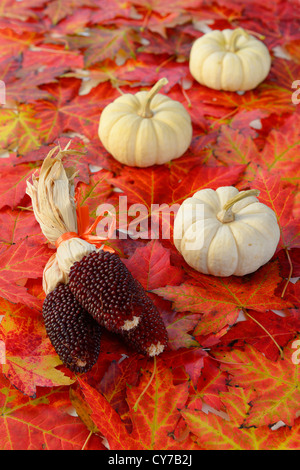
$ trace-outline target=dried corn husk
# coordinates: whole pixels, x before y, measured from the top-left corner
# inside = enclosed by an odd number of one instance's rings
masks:
[[[50,258],[44,269],[43,276],[43,291],[47,294],[53,290],[59,283],[63,283],[68,284],[68,277],[59,267],[57,260],[56,253],[50,257]]]
[[[76,206],[74,198],[75,190],[74,179],[76,175],[76,171],[72,168],[64,168],[62,158],[67,155],[80,155],[83,153],[73,150],[69,150],[67,145],[63,151],[58,147],[53,148],[45,158],[38,177],[34,175],[31,183],[27,180],[27,186],[26,193],[31,197],[34,213],[44,235],[51,244],[55,245],[58,240],[65,234],[71,232],[78,233]],[[96,250],[96,246],[76,236],[60,243],[55,254],[51,257],[44,270],[43,279],[43,287],[46,294],[50,292],[61,282],[68,283],[68,277],[70,269],[75,261],[79,261],[86,255]]]

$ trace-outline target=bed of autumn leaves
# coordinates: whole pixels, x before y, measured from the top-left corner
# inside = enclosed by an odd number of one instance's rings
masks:
[[[300,146],[300,104],[291,98],[296,91],[292,85],[300,76],[300,9],[298,0],[211,1],[205,0],[123,0],[2,0],[0,6],[0,79],[6,84],[6,103],[0,106],[1,183],[0,188],[0,317],[2,362],[0,380],[0,449],[126,449],[243,450],[296,449],[300,447],[299,334],[300,329],[299,292],[300,259],[298,182]],[[26,180],[39,171],[43,158],[55,144],[63,146],[71,140],[71,147],[85,151],[84,156],[69,157],[64,163],[77,167],[76,194],[78,204],[88,204],[92,222],[100,203],[111,203],[118,209],[119,195],[127,196],[127,204],[144,204],[150,210],[152,204],[177,205],[200,188],[234,185],[240,189],[255,188],[260,190],[259,199],[275,211],[282,232],[278,248],[270,262],[251,275],[242,277],[218,278],[197,273],[188,267],[165,234],[172,231],[172,223],[163,207],[152,211],[151,219],[161,221],[160,238],[117,239],[107,242],[116,249],[134,275],[144,286],[162,314],[169,333],[169,348],[154,362],[135,353],[114,336],[103,332],[100,359],[89,373],[77,377],[62,366],[46,334],[41,312],[44,295],[41,281],[43,269],[53,250],[46,242],[34,217],[29,197],[25,195]],[[185,106],[192,118],[193,138],[190,148],[181,158],[165,165],[143,169],[123,167],[105,151],[97,135],[99,117],[104,107],[121,93],[149,89],[160,77],[167,77],[169,83],[162,91]],[[243,93],[214,91],[196,83],[189,74],[188,59],[193,40],[211,29],[237,28],[242,27],[264,40],[272,56],[272,66],[268,77],[257,89]]]

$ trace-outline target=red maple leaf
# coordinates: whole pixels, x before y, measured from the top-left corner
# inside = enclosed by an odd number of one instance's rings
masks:
[[[178,311],[188,311],[194,313],[203,313],[202,318],[194,331],[194,335],[206,335],[210,333],[216,333],[227,325],[233,325],[237,319],[241,309],[251,309],[263,312],[269,309],[280,309],[291,305],[275,295],[274,293],[280,280],[278,264],[276,262],[268,264],[261,268],[254,274],[242,277],[242,278],[232,276],[228,278],[220,278],[190,271],[192,278],[179,286],[167,286],[162,288],[154,289],[153,292],[173,302],[173,307]]]
[[[146,290],[150,290],[167,285],[174,285],[179,284],[182,279],[183,275],[182,271],[177,267],[170,265],[170,251],[162,246],[157,240],[153,240],[142,248],[137,248],[133,255],[128,260],[124,260],[124,262],[133,275],[143,286]]]
[[[34,308],[41,308],[42,301],[29,294],[26,288],[21,284],[16,283],[23,280],[41,278],[43,273],[44,266],[50,257],[52,253],[46,245],[40,245],[32,244],[28,239],[24,239],[19,242],[9,247],[1,253],[0,282],[0,296],[8,300],[13,303],[21,303]]]
[[[228,371],[231,376],[231,381],[232,385],[241,386],[246,389],[261,391],[251,402],[251,408],[244,424],[246,426],[258,426],[275,424],[280,419],[289,426],[293,425],[297,415],[299,398],[299,393],[297,385],[299,378],[299,368],[293,359],[293,345],[291,341],[284,351],[284,359],[279,359],[275,362],[271,361],[266,358],[262,354],[258,355],[252,347],[248,346],[244,351],[238,350],[227,353],[222,355],[222,360],[227,361],[227,364],[222,364],[221,368]]]

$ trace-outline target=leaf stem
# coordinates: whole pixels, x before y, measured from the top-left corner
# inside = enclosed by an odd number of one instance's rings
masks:
[[[154,356],[154,360],[153,371],[151,376],[146,386],[143,390],[142,392],[136,401],[133,407],[134,412],[136,412],[138,408],[138,404],[142,397],[145,393],[149,387],[155,375],[156,369],[156,356]]]
[[[84,450],[90,438],[93,433],[93,431],[90,431],[90,432],[85,441],[81,449],[82,450]]]
[[[187,102],[188,106],[188,107],[192,107],[192,104],[190,99],[186,91],[183,87],[181,83],[181,90]]]
[[[242,311],[243,311],[245,315],[252,319],[256,324],[262,328],[262,329],[271,339],[279,350],[281,358],[282,359],[284,359],[283,351],[275,339],[266,329],[262,324],[251,315],[249,313],[244,307],[242,307]]]
[[[289,264],[290,268],[288,277],[281,295],[281,298],[285,297],[284,296],[289,283],[292,276],[293,270],[293,265],[287,247],[284,248]]]
[[[234,365],[241,365],[245,366],[250,365],[252,364],[250,363],[235,362],[225,361],[223,360],[215,357],[209,354],[209,357],[213,360],[214,360],[223,364]]]

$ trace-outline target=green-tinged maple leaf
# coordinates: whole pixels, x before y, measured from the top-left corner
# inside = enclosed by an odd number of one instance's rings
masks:
[[[128,83],[118,79],[118,72],[121,67],[118,67],[115,62],[110,59],[107,59],[95,65],[90,67],[87,69],[79,68],[72,72],[65,73],[63,77],[72,77],[77,78],[82,80],[82,83],[79,92],[80,95],[84,95],[88,94],[91,90],[101,83],[108,81],[114,86],[130,85]]]
[[[1,134],[0,137],[0,148],[4,150],[9,148],[13,149],[17,148],[20,153],[26,153],[39,147],[41,141],[40,130],[41,120],[36,115],[36,113],[32,105],[26,104],[20,104],[17,109],[2,109],[0,115]]]
[[[33,47],[29,50],[26,50],[23,55],[23,72],[21,76],[25,75],[25,70],[29,70],[31,72],[34,68],[41,67],[40,73],[37,75],[41,77],[40,85],[42,82],[43,72],[49,72],[58,68],[65,71],[70,69],[83,67],[83,59],[78,51],[71,51],[64,47],[59,45],[43,44],[42,45]]]
[[[19,103],[30,102],[31,100],[44,99],[49,98],[48,92],[41,90],[38,86],[39,84],[44,83],[55,81],[55,77],[64,71],[60,68],[57,68],[45,73],[42,77],[37,75],[36,69],[33,69],[31,72],[26,70],[26,73],[20,72],[20,77],[12,81],[7,82],[6,89],[6,104],[12,108],[18,106]],[[17,73],[15,75],[17,78]]]
[[[222,401],[226,408],[227,415],[220,416],[210,412],[207,414],[200,410],[189,409],[189,408],[180,411],[190,431],[197,437],[197,443],[206,450],[276,450],[277,443],[276,436],[276,432],[271,430],[268,426],[262,426],[257,429],[254,427],[249,429],[241,426],[250,408],[249,403],[255,395],[254,391],[230,387],[229,391],[221,394]]]
[[[0,216],[2,223],[0,227],[0,242],[6,245],[12,245],[16,243],[25,238],[33,239],[36,244],[40,243],[40,244],[44,243],[45,239],[41,232],[40,227],[36,220],[34,216],[33,211],[24,209],[25,210],[12,210],[9,208],[5,208],[0,211]]]
[[[50,78],[51,81],[57,72],[49,71],[52,69],[48,69],[44,74],[40,81],[37,77],[36,66],[34,72],[30,73],[27,68],[25,69],[21,66],[23,65],[18,58],[13,58],[9,57],[1,61],[0,78],[5,85],[5,108],[17,109],[19,103],[24,102],[28,99],[32,100],[33,99],[44,98],[48,95],[43,90],[39,89],[36,85]]]
[[[134,17],[136,13],[131,1],[125,0],[121,2],[118,0],[111,0],[109,3],[105,0],[97,0],[97,9],[93,10],[93,13],[90,19],[90,23],[99,25],[100,24],[112,23],[114,19],[116,22],[121,18],[127,18],[129,19]]]
[[[127,399],[131,412],[131,417],[133,424],[133,431],[131,435],[135,440],[137,449],[176,449],[177,444],[171,436],[174,431],[180,417],[178,409],[184,406],[188,397],[188,385],[186,382],[175,386],[172,383],[172,372],[164,366],[164,361],[156,360],[157,365],[155,370],[153,363],[148,362],[147,369],[143,370],[139,385],[129,388],[127,392]],[[151,374],[154,374],[152,380],[151,379]]]
[[[149,55],[149,61],[150,58],[158,60],[158,69],[168,71],[168,65],[170,65],[170,69],[177,69],[177,73],[185,71],[184,78],[191,78],[188,72],[188,61],[192,43],[194,37],[191,35],[186,22],[184,20],[183,25],[179,24],[176,29],[170,28],[166,31],[165,29],[156,33],[151,30],[151,22],[150,24],[150,28],[143,31],[143,37],[146,42],[146,44],[139,47],[139,51]],[[163,54],[177,59],[175,60],[181,63],[181,67],[178,66],[178,63],[165,59],[163,67],[159,66],[160,56]],[[166,41],[165,37],[166,33],[168,40]]]
[[[79,96],[78,93],[80,87],[81,81],[76,79],[64,78],[57,83],[53,84],[44,85],[43,89],[48,92],[51,98],[48,100],[40,100],[35,103],[35,118],[40,121],[39,132],[43,143],[52,143],[55,139],[61,137],[62,132],[72,131],[91,139],[98,135],[98,128],[100,115],[103,108],[112,100],[117,97],[118,92],[106,83],[101,84],[86,96]]]
[[[278,429],[276,431],[273,436],[271,436],[273,442],[274,442],[273,446],[274,450],[298,450],[300,446],[300,418],[295,420],[294,426],[290,427],[286,426],[282,426]]]
[[[7,91],[7,87],[8,83],[15,80],[15,75],[20,68],[20,63],[17,59],[7,58],[1,61],[1,68],[0,77],[2,81],[6,84],[6,93]]]
[[[165,367],[169,367],[173,372],[174,382],[174,386],[176,383],[179,384],[185,382],[188,377],[191,381],[191,384],[196,388],[199,377],[202,375],[204,364],[204,360],[207,356],[207,352],[202,349],[196,345],[193,345],[188,348],[183,349],[179,349],[176,351],[166,351],[164,354],[163,359],[165,363]],[[186,375],[183,380],[182,376],[181,378],[179,371],[183,369]]]
[[[299,391],[299,366],[296,356],[297,351],[293,348],[294,339],[289,345],[284,348],[284,359],[279,359],[275,362],[268,359],[262,354],[258,353],[253,347],[247,346],[242,350],[232,350],[228,352],[224,352],[216,355],[219,360],[224,361],[221,365],[222,370],[226,370],[230,375],[230,384],[241,387],[246,390],[257,391],[257,396],[251,400],[251,406],[244,418],[243,427],[272,425],[281,420],[288,426],[293,426],[299,409],[300,392]]]
[[[191,17],[189,13],[184,12],[182,13],[174,11],[169,13],[165,15],[160,14],[150,10],[145,14],[143,23],[141,27],[143,32],[144,28],[148,30],[153,34],[158,34],[166,40],[164,41],[168,40],[168,32],[179,25],[185,24],[190,21]]]
[[[282,248],[290,248],[297,245],[297,240],[299,240],[299,232],[300,230],[298,221],[293,217],[293,213],[295,193],[295,186],[284,184],[279,175],[271,175],[268,171],[260,169],[255,180],[250,183],[251,187],[259,190],[259,201],[265,204],[275,212],[281,233],[281,238],[280,243],[277,249]]]
[[[10,381],[13,385],[23,393],[29,396],[35,396],[37,386],[50,387],[61,385],[70,385],[73,381],[55,368],[62,364],[57,355],[55,358],[50,352],[48,354],[43,351],[43,355],[41,355],[41,349],[37,349],[32,352],[28,351],[26,356],[17,356],[10,354],[6,349],[6,363],[2,367],[2,372]],[[27,351],[25,347],[23,351]]]
[[[120,416],[122,420],[127,426],[129,433],[132,429],[132,425],[128,414],[129,408],[126,399],[126,391],[128,386],[135,385],[138,380],[138,357],[134,356],[125,359],[120,363],[113,361],[109,366],[97,388],[105,397],[113,408]]]
[[[0,28],[0,50],[1,60],[11,57],[15,57],[19,56],[27,49],[32,45],[39,42],[42,38],[42,36],[34,32],[30,31],[26,31],[26,27],[23,31],[24,32],[20,34],[12,29],[8,28]]]
[[[89,213],[91,217],[95,220],[97,214],[97,210],[100,206],[106,202],[112,191],[112,186],[106,180],[113,175],[111,173],[104,170],[101,170],[90,176],[89,180],[89,184],[81,182],[77,185],[76,190],[76,198],[77,204],[82,205],[80,206],[87,205],[89,208]]]
[[[83,67],[83,57],[76,51],[69,51],[61,46],[51,46],[46,45],[33,47],[23,53],[23,59],[22,66],[14,73],[13,80],[9,77],[2,77],[6,84],[6,103],[15,108],[20,102],[29,103],[39,99],[51,99],[51,94],[46,90],[41,89],[40,86],[49,83],[57,82],[60,76],[64,75],[68,72]]]
[[[160,50],[158,58],[148,53],[137,52],[136,58],[126,60],[124,64],[118,65],[110,58],[104,60],[91,66],[87,69],[77,69],[73,72],[69,72],[63,75],[82,79],[82,84],[79,93],[81,95],[88,94],[92,88],[96,87],[100,83],[110,81],[113,87],[139,87],[150,86],[157,82],[160,78],[167,77],[168,83],[164,88],[164,93],[168,93],[175,84],[180,83],[188,74],[188,64],[182,63],[180,67],[174,63],[167,61],[165,54]]]
[[[247,172],[245,176],[249,179],[254,179],[256,172],[256,168],[250,163],[254,160],[258,158],[258,150],[251,134],[251,128],[249,127],[248,133],[242,133],[240,129],[235,129],[230,126],[222,125],[220,129],[216,144],[213,148],[213,153],[216,158],[228,166],[235,164],[240,164],[247,165]]]
[[[84,34],[87,26],[91,24],[91,20],[97,10],[83,6],[73,10],[70,14],[56,24],[52,26],[51,30],[53,31],[52,37],[53,36],[57,37],[61,36],[70,35]],[[83,60],[81,53],[80,55],[81,59]]]
[[[0,312],[4,314],[4,318],[1,323],[1,339],[5,345],[5,362],[2,367],[2,372],[18,390],[27,395],[31,396],[35,396],[37,386],[44,386],[48,387],[60,385],[69,385],[74,381],[55,368],[62,363],[61,362],[54,350],[47,337],[42,317],[38,312],[27,307],[21,304],[13,304],[3,299],[0,299]]]
[[[183,312],[185,313],[168,314],[168,324],[166,325],[169,339],[168,342],[170,348],[175,350],[179,349],[183,347],[187,348],[199,345],[193,336],[192,333],[200,320],[201,316],[200,314],[192,314],[189,312]]]
[[[89,30],[89,34],[86,36],[75,36],[67,37],[66,39],[71,49],[85,48],[84,52],[85,66],[88,67],[108,58],[112,58],[115,59],[118,55],[124,60],[135,56],[136,44],[140,42],[140,35],[130,27],[116,28],[97,27]]]
[[[188,408],[191,409],[202,409],[203,404],[209,405],[212,409],[220,411],[225,411],[224,406],[221,400],[221,393],[228,391],[227,376],[225,372],[221,371],[218,363],[210,357],[205,357],[203,361],[203,365],[200,377],[198,379],[195,389],[195,393],[191,396]],[[201,401],[199,407],[199,399]]]
[[[120,450],[133,449],[133,440],[127,431],[125,425],[121,420],[118,414],[109,403],[105,397],[94,388],[89,385],[83,378],[78,378],[78,382],[86,401],[89,405],[91,409],[91,413],[90,416],[99,431],[99,433],[107,439],[110,450]],[[104,415],[106,419],[103,419]]]
[[[266,138],[264,147],[257,160],[258,164],[269,171],[271,175],[276,173],[280,175],[282,181],[286,181],[295,184],[299,183],[299,163],[300,141],[300,114],[294,113],[293,115],[286,119],[285,123],[279,130],[277,129],[271,130]]]
[[[271,311],[257,312],[251,310],[247,312],[252,316],[247,318],[243,321],[238,321],[221,339],[217,347],[229,347],[234,344],[234,348],[243,347],[245,343],[252,345],[269,359],[275,361],[279,358],[279,350],[278,345],[283,349],[294,337],[295,331],[300,330],[300,321],[295,320],[292,315],[281,316]],[[286,297],[291,301],[293,300],[296,305],[300,302],[293,297]],[[275,344],[274,340],[276,341],[277,345]]]
[[[171,12],[175,12],[179,13],[193,8],[197,9],[201,4],[201,0],[190,0],[184,4],[183,4],[181,0],[176,0],[171,4],[166,0],[133,0],[132,4],[142,7],[150,11],[155,11],[163,16]]]
[[[293,58],[295,60],[290,60],[291,58],[281,58],[277,57],[273,62],[270,72],[270,82],[272,82],[275,90],[279,88],[291,91],[291,87],[292,83],[298,79],[300,67],[297,58]],[[288,51],[287,45],[283,46],[283,51]]]
[[[60,0],[54,0],[47,3],[47,6],[45,10],[45,15],[49,17],[54,25],[67,16],[72,14],[77,8],[84,6],[90,7],[94,7],[94,2],[91,0],[68,0],[64,1]]]
[[[0,207],[3,208],[7,206],[11,209],[15,209],[25,196],[26,186],[26,182],[32,175],[36,170],[33,166],[25,164],[20,165],[16,167],[11,165],[11,167],[7,161],[7,166],[0,168],[1,179],[0,196]]]
[[[72,416],[68,410],[70,403],[68,396],[64,388],[48,389],[43,389],[39,391],[36,398],[29,398],[20,393],[1,375],[0,380],[0,448],[4,450],[80,450],[84,446],[89,434],[88,430],[78,417]],[[89,449],[103,449],[101,437],[95,435],[89,441]]]
[[[46,0],[26,0],[26,2],[21,3],[15,2],[11,0],[2,0],[0,7],[0,17],[16,20],[25,21],[30,18],[33,19],[38,19],[38,14],[35,10],[35,8],[39,8],[43,6]]]
[[[234,1],[233,2],[229,2],[221,0],[212,4],[207,4],[206,2],[202,4],[200,8],[195,8],[195,11],[192,9],[195,21],[208,20],[215,20],[215,22],[222,21],[222,24],[229,25],[235,20],[240,20],[243,16],[243,12],[246,6]],[[191,4],[193,9],[193,1]]]
[[[160,55],[154,56],[148,53],[139,53],[136,58],[127,60],[126,63],[116,69],[114,73],[115,78],[122,84],[122,82],[131,86],[137,86],[141,87],[154,85],[160,78],[166,77],[168,81],[162,91],[165,95],[172,89],[175,84],[180,84],[182,79],[186,78],[188,74],[188,64],[183,62],[180,66],[173,62],[168,61],[166,56],[161,49],[160,51]]]
[[[186,91],[191,106],[196,108],[200,104],[204,106],[207,115],[222,117],[233,114],[242,110],[246,111],[261,110],[268,112],[269,116],[274,113],[280,115],[286,112],[294,113],[295,107],[291,100],[291,92],[289,89],[280,87],[275,85],[271,82],[267,82],[260,85],[255,90],[247,91],[242,93],[218,91],[200,85],[194,82],[193,87]]]
[[[45,245],[39,245],[31,244],[28,239],[24,239],[19,242],[9,247],[1,253],[0,282],[0,296],[5,299],[13,303],[22,303],[30,307],[41,309],[41,301],[37,298],[28,293],[26,288],[22,284],[18,285],[18,281],[26,279],[34,279],[42,277],[44,267],[51,255],[51,250]]]
[[[91,410],[89,406],[85,401],[79,388],[76,383],[70,388],[70,398],[71,402],[75,409],[77,414],[89,430],[91,432],[94,434],[98,432],[98,430],[90,416]]]
[[[126,430],[125,425],[121,420],[119,416],[103,395],[94,388],[90,386],[82,379],[78,380],[85,398],[91,409],[91,416],[101,435],[107,438],[110,450],[122,450],[172,449],[176,449],[177,443],[170,435],[174,430],[180,417],[177,407],[183,407],[188,397],[188,387],[187,383],[174,386],[171,379],[171,371],[165,368],[158,359],[156,369],[153,371],[153,363],[148,365],[147,369],[143,370],[141,378],[138,386],[133,386],[127,389],[127,397],[133,429],[130,435]],[[131,410],[137,404],[136,411]],[[153,376],[150,382],[149,380],[153,372]],[[102,420],[105,414],[106,419]]]
[[[162,288],[154,289],[153,292],[173,302],[173,307],[178,311],[186,311],[203,314],[201,320],[194,331],[194,335],[205,335],[211,333],[215,333],[220,330],[225,326],[234,324],[241,309],[251,309],[263,312],[268,309],[279,309],[287,307],[289,305],[282,299],[273,294],[281,280],[279,273],[278,263],[274,262],[266,265],[261,268],[255,273],[241,278],[233,276],[226,278],[222,278],[204,275],[191,270],[190,273],[197,282],[193,281],[187,281],[179,286],[167,286]]]

